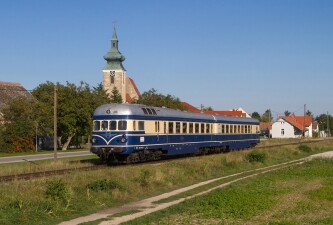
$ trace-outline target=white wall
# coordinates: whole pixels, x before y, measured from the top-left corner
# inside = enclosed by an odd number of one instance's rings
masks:
[[[294,134],[294,126],[293,126],[284,120],[283,119],[279,119],[278,121],[273,123],[272,126],[272,131],[271,129],[272,134],[272,138],[296,138],[300,136]],[[281,134],[281,130],[284,129],[284,135]]]

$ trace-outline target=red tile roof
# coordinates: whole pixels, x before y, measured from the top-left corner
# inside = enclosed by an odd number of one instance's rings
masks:
[[[182,103],[183,110],[195,113],[201,113],[201,110],[200,110],[186,102],[182,102],[181,105]]]
[[[223,111],[204,111],[205,114],[217,115],[226,116],[243,117],[243,116],[245,117],[244,113],[243,113],[240,111],[231,111],[225,110]]]
[[[135,90],[138,96],[140,96],[141,95],[134,81],[134,80],[129,77],[129,79]]]
[[[208,110],[210,111],[205,111],[203,112],[204,114],[215,115],[227,116],[240,117],[244,117],[247,115],[241,111],[233,110],[224,110],[216,111]],[[182,102],[183,109],[189,111],[189,112],[198,113],[202,113],[202,111],[199,109],[193,106],[186,102]]]
[[[309,130],[306,128],[309,127],[311,125],[312,121],[312,116],[297,116],[291,115],[293,116],[285,116],[279,117],[285,120],[300,130],[303,131],[305,126],[305,130]]]
[[[267,129],[272,130],[272,124],[267,122],[260,122],[260,126],[259,124],[260,129]]]

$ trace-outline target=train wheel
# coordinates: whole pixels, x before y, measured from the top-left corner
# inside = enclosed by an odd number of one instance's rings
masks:
[[[140,157],[138,153],[133,153],[129,155],[128,156],[126,160],[126,163],[136,163],[140,162]]]

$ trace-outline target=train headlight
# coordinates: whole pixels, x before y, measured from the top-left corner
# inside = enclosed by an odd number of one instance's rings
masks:
[[[120,140],[120,142],[124,143],[127,142],[127,139],[125,134],[123,134]]]
[[[92,138],[92,143],[96,143],[96,139],[94,138]]]

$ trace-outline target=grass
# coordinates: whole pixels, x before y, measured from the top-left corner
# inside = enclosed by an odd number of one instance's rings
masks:
[[[10,163],[0,164],[0,176],[27,173],[41,172],[46,171],[60,169],[65,169],[83,167],[88,166],[99,163],[98,157],[94,155],[89,156],[72,157],[64,158],[60,158],[56,160],[52,159],[44,160],[32,161],[26,162],[28,161],[24,161],[17,163]]]
[[[17,181],[0,184],[0,224],[56,224],[63,221],[92,213],[104,209],[117,206],[160,194],[206,180],[253,169],[301,158],[316,153],[333,150],[333,140],[307,144],[311,149],[310,153],[299,150],[297,145],[284,148],[274,148],[232,152],[227,154],[211,155],[200,157],[192,157],[150,165],[146,164],[133,165],[124,167],[109,167],[98,171],[76,172],[70,174],[26,181]],[[265,152],[266,156],[262,162],[249,162],[245,157],[252,152]],[[48,165],[52,167],[66,167],[70,165],[69,161],[62,161],[60,165]],[[13,171],[28,169],[30,167],[14,167]],[[275,204],[276,199],[270,199],[267,204]],[[251,217],[251,212],[243,211],[244,215]],[[270,189],[263,189],[264,193],[271,194]],[[321,198],[314,195],[309,192],[309,196],[313,198]],[[260,201],[254,205],[260,208]],[[306,202],[302,207],[307,207]],[[217,214],[213,210],[212,215]],[[265,188],[264,184],[259,187]],[[51,164],[49,161],[44,164]]]
[[[206,196],[196,198],[161,211],[124,224],[235,224],[333,224],[333,159],[317,159],[301,165],[291,167],[258,177],[253,178],[235,183],[225,188],[216,191]]]

